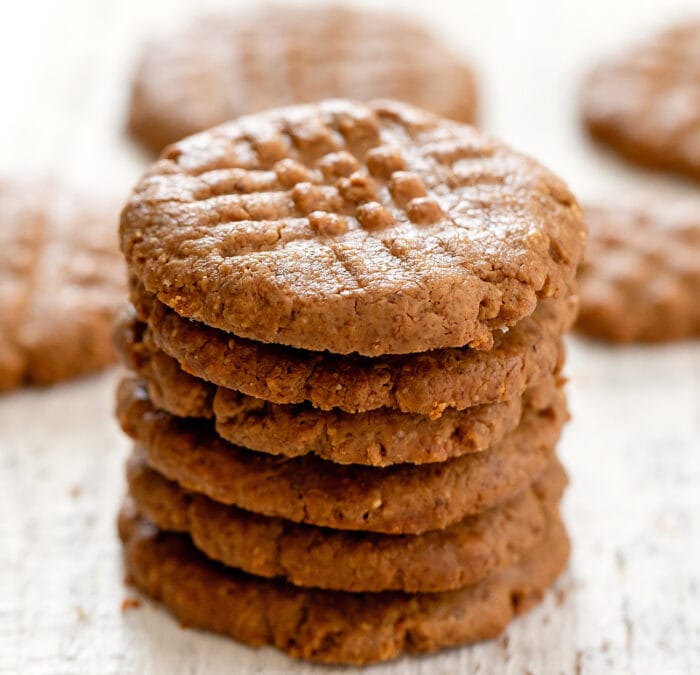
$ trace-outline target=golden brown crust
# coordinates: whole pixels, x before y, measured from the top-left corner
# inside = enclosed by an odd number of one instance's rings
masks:
[[[533,312],[539,299],[567,293],[584,250],[585,231],[575,199],[561,181],[537,163],[473,129],[398,103],[332,100],[246,116],[169,147],[139,183],[121,215],[121,245],[132,272],[161,301],[183,316],[246,338],[305,349],[376,356],[466,346],[488,351],[493,344],[493,330],[513,325]]]
[[[388,408],[353,414],[338,410],[320,411],[307,404],[275,404],[206,382],[182,371],[176,361],[154,346],[142,324],[127,320],[118,332],[122,352],[128,364],[147,384],[149,396],[156,406],[176,416],[214,419],[217,433],[227,441],[252,450],[294,457],[311,453],[335,463],[383,466],[406,462],[418,464],[443,461],[464,454],[483,450],[498,442],[517,427],[526,408],[543,409],[550,405],[557,394],[559,378],[550,374],[531,387],[523,396],[504,402],[470,408],[464,411],[448,409],[436,420],[420,415],[404,413]]]
[[[546,529],[546,510],[556,505],[566,484],[566,474],[556,459],[536,481],[537,485],[498,507],[465,519],[447,529],[402,536],[330,530],[262,516],[217,503],[203,495],[186,491],[149,468],[142,453],[134,452],[128,463],[129,493],[137,509],[160,529],[190,534],[195,546],[211,559],[261,577],[284,577],[294,585],[357,592],[400,590],[411,592],[431,592],[451,590],[475,583],[496,570],[518,562],[521,556],[544,538]]]
[[[516,431],[488,451],[473,453],[444,462],[419,466],[399,465],[383,468],[337,465],[309,455],[295,458],[284,458],[248,451],[223,441],[206,420],[184,420],[154,408],[142,382],[126,378],[120,387],[117,413],[122,427],[145,451],[149,465],[163,475],[191,491],[204,493],[214,500],[266,515],[332,528],[382,532],[393,534],[416,533],[444,527],[499,503],[523,490],[546,468],[566,417],[563,393],[551,408],[536,412],[529,411]]]
[[[583,94],[583,119],[589,131],[594,137],[612,147],[633,162],[646,166],[682,172],[696,179],[700,178],[700,21],[687,21],[680,25],[673,26],[640,42],[597,68],[588,78]]]
[[[421,653],[496,637],[513,618],[537,603],[565,566],[569,552],[568,539],[558,515],[552,513],[549,519],[546,539],[516,566],[503,569],[476,585],[455,591],[432,594],[407,594],[396,592],[361,594],[300,588],[277,580],[259,579],[212,562],[196,551],[183,535],[160,533],[155,527],[138,516],[127,502],[120,515],[119,529],[125,550],[125,562],[130,581],[146,594],[161,602],[185,625],[221,633],[253,646],[272,644],[294,657],[330,663],[363,664],[395,658],[404,652]]]
[[[111,338],[113,319],[125,296],[125,277],[117,246],[115,227],[108,206],[54,184],[28,185],[7,180],[0,182],[0,392],[25,384],[50,384],[102,368],[116,360]]]
[[[140,318],[149,324],[149,337],[156,346],[177,360],[185,371],[199,378],[245,394],[276,403],[301,403],[306,401],[323,410],[338,408],[352,414],[380,408],[391,408],[438,418],[446,408],[462,409],[513,399],[545,376],[559,371],[564,355],[560,338],[571,326],[578,310],[578,298],[573,294],[564,299],[540,301],[534,314],[504,333],[497,331],[490,352],[453,348],[417,354],[369,358],[356,355],[343,357],[254,342],[184,319],[132,283],[131,295]]]
[[[700,200],[668,200],[624,206],[591,207],[586,210],[586,218],[590,228],[590,240],[585,261],[579,271],[581,309],[576,328],[580,332],[614,342],[656,342],[700,336]]]
[[[172,142],[244,114],[279,106],[336,97],[368,100],[379,96],[402,100],[464,122],[474,121],[476,95],[474,78],[469,68],[458,60],[422,26],[395,14],[342,7],[295,7],[275,6],[196,19],[178,34],[157,41],[145,48],[133,82],[129,126],[133,135],[157,152]]]

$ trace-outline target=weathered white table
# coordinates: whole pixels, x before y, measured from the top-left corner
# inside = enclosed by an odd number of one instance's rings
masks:
[[[652,348],[615,349],[571,339],[568,371],[573,419],[561,443],[561,453],[573,480],[564,505],[575,547],[570,568],[543,605],[513,625],[504,638],[488,644],[374,668],[372,673],[554,673],[700,673],[700,342]],[[0,675],[34,675],[323,673],[323,668],[295,663],[271,649],[255,651],[216,637],[182,629],[161,610],[149,604],[122,612],[122,600],[136,596],[124,586],[113,519],[124,487],[122,464],[129,447],[111,417],[115,372],[42,391],[23,391],[0,398]],[[0,171],[30,174],[48,171],[125,194],[145,161],[122,135],[127,76],[142,36],[185,18],[197,2],[44,1],[0,4]],[[434,0],[418,9],[474,60],[482,79],[484,125],[561,172],[581,197],[614,197],[624,191],[691,192],[693,187],[635,171],[589,147],[576,124],[576,96],[581,74],[592,59],[654,23],[670,19],[696,2],[607,1],[452,3]]]

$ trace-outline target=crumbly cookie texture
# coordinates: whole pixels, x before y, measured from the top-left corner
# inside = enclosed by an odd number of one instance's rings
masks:
[[[136,319],[133,307],[127,306],[121,315],[114,334],[115,342],[122,360],[129,369],[144,380],[148,388],[149,397],[157,407],[179,417],[214,419],[214,400],[218,387],[212,383],[189,374],[183,370],[178,362],[156,346],[146,325]]]
[[[220,439],[209,421],[177,418],[154,407],[150,401],[144,384],[133,378],[122,381],[119,391],[117,415],[123,429],[142,448],[151,467],[188,490],[205,494],[214,500],[265,515],[332,528],[406,534],[442,528],[499,503],[525,489],[548,465],[566,417],[563,393],[547,410],[527,412],[517,430],[489,450],[465,455],[444,462],[421,465],[402,464],[384,468],[334,464],[310,455],[294,458],[281,458],[240,448]]]
[[[468,453],[481,451],[496,443],[517,427],[526,408],[541,410],[551,405],[562,382],[559,376],[548,374],[526,391],[524,395],[502,402],[473,407],[462,411],[449,409],[436,419],[386,408],[353,414],[338,410],[321,411],[308,404],[275,404],[206,382],[183,371],[177,362],[143,338],[143,324],[130,321],[121,326],[118,333],[121,350],[129,367],[143,379],[155,406],[179,417],[198,417],[215,420],[216,431],[222,438],[247,449],[293,457],[311,453],[335,463],[383,466],[408,462],[417,464],[438,462]]]
[[[391,408],[438,418],[448,408],[464,409],[478,405],[505,401],[521,395],[538,380],[560,369],[564,354],[560,338],[571,326],[578,310],[578,296],[540,301],[534,313],[506,332],[496,331],[492,350],[485,352],[464,348],[452,348],[417,354],[369,358],[356,355],[347,357],[270,345],[239,338],[196,322],[186,320],[147,294],[131,288],[139,319],[149,322],[148,339],[180,363],[184,371],[215,384],[275,403],[302,403],[306,401],[323,410],[335,408],[354,413],[381,408]]]
[[[160,532],[151,524],[138,516],[128,502],[120,513],[119,528],[125,551],[125,562],[129,580],[147,595],[163,603],[183,625],[221,633],[253,646],[272,644],[294,657],[330,663],[363,664],[392,659],[405,652],[423,653],[495,637],[517,616],[537,603],[565,566],[569,553],[568,539],[558,514],[550,513],[545,540],[530,551],[517,565],[500,570],[476,585],[444,593],[410,594],[395,592],[360,594],[295,587],[279,580],[262,579],[213,563],[196,550],[185,536]]]
[[[150,44],[145,49],[134,78],[128,126],[135,137],[157,152],[168,144],[241,115],[279,106],[336,97],[368,100],[379,97],[395,98],[425,108],[447,117],[466,122],[474,120],[476,89],[472,71],[445,48],[444,42],[430,34],[423,26],[391,13],[319,5],[303,7],[276,6],[193,20],[184,31]]]
[[[590,227],[590,241],[585,262],[579,271],[581,310],[576,327],[578,331],[613,342],[658,342],[700,336],[700,201],[664,201],[624,207],[591,207],[586,210],[586,218]]]
[[[433,592],[451,590],[478,582],[496,570],[515,563],[546,536],[546,510],[555,506],[567,482],[563,468],[554,460],[532,487],[498,507],[465,519],[448,528],[417,535],[402,536],[338,531],[293,523],[277,518],[269,518],[217,503],[203,495],[185,491],[148,467],[141,452],[130,457],[128,468],[129,493],[138,510],[162,530],[189,533],[196,547],[212,559],[261,577],[284,577],[294,585],[357,592],[400,590],[411,592]]]
[[[700,21],[687,21],[680,25],[671,27],[629,48],[618,56],[601,65],[591,73],[585,85],[582,102],[584,123],[593,136],[618,151],[628,159],[642,165],[682,172],[695,179],[700,179]]]
[[[515,324],[532,313],[539,299],[567,293],[584,250],[585,232],[579,208],[566,186],[546,169],[469,126],[447,121],[406,105],[392,102],[358,103],[332,99],[318,104],[295,106],[244,117],[170,146],[138,184],[121,215],[121,244],[131,270],[149,292],[181,315],[245,338],[306,349],[377,356],[465,346],[487,351],[493,346],[494,330]]]
[[[72,192],[61,186],[47,182],[39,186],[2,179],[0,183],[0,353],[0,391],[6,391],[25,384],[50,384],[102,368],[116,359],[111,337],[113,320],[126,295],[126,281],[115,232],[116,211],[111,214],[108,206]]]

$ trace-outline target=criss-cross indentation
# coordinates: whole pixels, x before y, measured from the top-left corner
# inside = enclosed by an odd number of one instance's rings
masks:
[[[583,228],[577,206],[563,184],[539,165],[474,130],[393,102],[362,104],[333,99],[318,105],[299,106],[240,119],[175,145],[139,185],[122,218],[122,235],[127,258],[146,288],[183,315],[246,337],[306,348],[370,354],[397,353],[450,346],[491,347],[493,329],[510,325],[532,312],[537,298],[566,293],[583,249]]]

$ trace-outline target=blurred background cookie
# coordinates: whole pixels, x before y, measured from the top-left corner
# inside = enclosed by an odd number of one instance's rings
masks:
[[[112,324],[115,313],[123,302],[125,290],[124,271],[118,252],[115,223],[117,211],[108,205],[49,182],[19,183],[5,179],[0,182],[0,347],[0,392],[25,384],[50,384],[102,368],[116,360],[112,341]]]
[[[320,6],[298,7],[273,6],[195,20],[180,33],[162,39],[145,48],[133,85],[128,125],[132,135],[157,152],[167,144],[240,115],[282,105],[334,97],[358,99],[387,98],[403,100],[460,121],[472,122],[475,114],[476,96],[473,72],[420,24],[393,13]]]
[[[700,203],[695,200],[674,201],[664,200],[639,206],[617,207],[608,206],[590,207],[584,211],[589,228],[589,240],[585,260],[579,272],[580,312],[576,328],[581,332],[615,342],[658,342],[700,335]]]
[[[670,28],[637,44],[600,65],[588,78],[583,95],[583,120],[591,135],[611,147],[631,161],[647,166],[681,172],[700,180],[700,21],[690,21]]]

